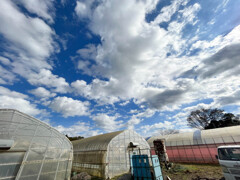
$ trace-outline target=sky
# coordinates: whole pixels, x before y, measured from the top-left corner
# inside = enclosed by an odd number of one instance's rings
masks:
[[[239,11],[240,0],[216,0],[206,1],[184,0],[62,0],[1,0],[0,7],[0,108],[13,108],[37,118],[51,125],[61,132],[70,136],[82,136],[86,137],[109,132],[127,129],[133,129],[144,137],[155,135],[162,129],[178,129],[184,132],[193,130],[187,125],[186,120],[191,111],[201,108],[220,108],[235,114],[240,114],[240,15]]]

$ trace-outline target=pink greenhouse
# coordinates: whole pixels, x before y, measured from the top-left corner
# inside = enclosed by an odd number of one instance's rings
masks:
[[[240,126],[234,126],[232,127],[221,128],[206,130],[201,130],[203,131],[198,130],[191,132],[161,136],[152,137],[147,141],[152,149],[153,154],[157,153],[158,151],[155,144],[161,140],[165,141],[166,148],[166,152],[168,156],[170,162],[198,163],[206,163],[210,164],[219,163],[215,156],[217,153],[217,147],[224,145],[240,145]]]

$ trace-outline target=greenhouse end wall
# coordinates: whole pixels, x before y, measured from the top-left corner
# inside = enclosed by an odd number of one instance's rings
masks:
[[[101,150],[99,151],[94,151],[82,152],[74,153],[74,158],[72,171],[75,172],[86,172],[91,175],[93,176],[100,177],[105,177],[105,169],[106,165],[105,161],[106,155],[106,151]]]
[[[86,172],[93,176],[102,177],[100,178],[105,178],[106,159],[107,149],[109,143],[112,139],[113,138],[122,132],[123,131],[117,131],[119,132],[114,132],[100,135],[78,140],[71,142],[73,143],[74,157],[72,171],[75,172]]]
[[[12,146],[9,150],[0,150],[0,180],[12,180],[14,179],[19,180],[61,180],[70,179],[73,155],[72,144],[65,136],[46,124],[34,118],[16,110],[8,109],[0,109],[0,140],[13,140],[14,142]]]
[[[131,141],[140,145],[137,147],[141,149],[141,154],[150,154],[150,148],[146,140],[135,132],[131,130],[125,130],[96,136],[77,141],[73,141],[74,155],[73,167],[73,171],[78,172],[86,172],[91,175],[100,177],[104,179],[111,178],[118,175],[128,172],[130,170],[129,151],[128,147]],[[136,151],[139,152],[139,150]]]
[[[120,175],[129,171],[130,169],[130,154],[134,152],[131,151],[135,151],[136,154],[140,154],[138,153],[145,154],[149,156],[150,156],[150,147],[146,140],[141,136],[134,131],[132,130],[125,130],[111,140],[108,146],[106,160],[107,164],[105,173],[105,177],[110,178],[114,177],[115,176]],[[134,150],[130,148],[129,147],[130,142],[134,142],[134,143],[138,144],[138,147]]]

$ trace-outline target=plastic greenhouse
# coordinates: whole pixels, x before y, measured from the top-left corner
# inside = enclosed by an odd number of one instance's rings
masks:
[[[16,110],[8,109],[0,109],[0,179],[3,180],[64,180],[70,179],[73,153],[71,142],[62,134],[48,125],[36,119]]]
[[[80,140],[73,141],[74,157],[73,166],[72,170],[75,172],[86,172],[91,175],[100,177],[104,179],[111,178],[129,171],[130,169],[130,154],[145,154],[149,155],[150,151],[150,147],[145,139],[132,130],[125,130],[96,136]],[[138,148],[129,148],[130,143],[136,145],[134,146]]]
[[[159,136],[151,137],[148,141],[149,145],[154,149],[154,141],[157,141],[161,139],[165,140],[166,147],[166,151],[170,162],[174,162],[205,163],[214,164],[219,162],[215,157],[217,154],[217,147],[224,145],[240,145],[240,126],[233,126],[231,127],[219,128],[207,130],[197,130],[193,132],[182,133],[178,134],[174,134],[163,136]]]

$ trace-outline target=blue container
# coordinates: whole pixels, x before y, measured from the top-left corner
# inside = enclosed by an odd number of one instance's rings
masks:
[[[134,180],[152,180],[151,169],[149,162],[148,156],[146,155],[132,155],[131,159],[132,171],[132,175],[133,173]]]
[[[156,180],[163,180],[162,171],[161,173],[161,168],[158,157],[157,155],[153,155],[151,156],[152,158],[152,162],[154,171],[154,175]]]
[[[131,155],[131,172],[134,178],[134,180],[151,180],[155,179],[156,180],[163,180],[163,178],[160,165],[159,160],[157,155],[153,155],[150,157],[147,156],[149,155]],[[152,164],[153,166],[151,167],[149,162],[149,158],[151,158]],[[154,173],[151,173],[151,169],[152,171]]]

